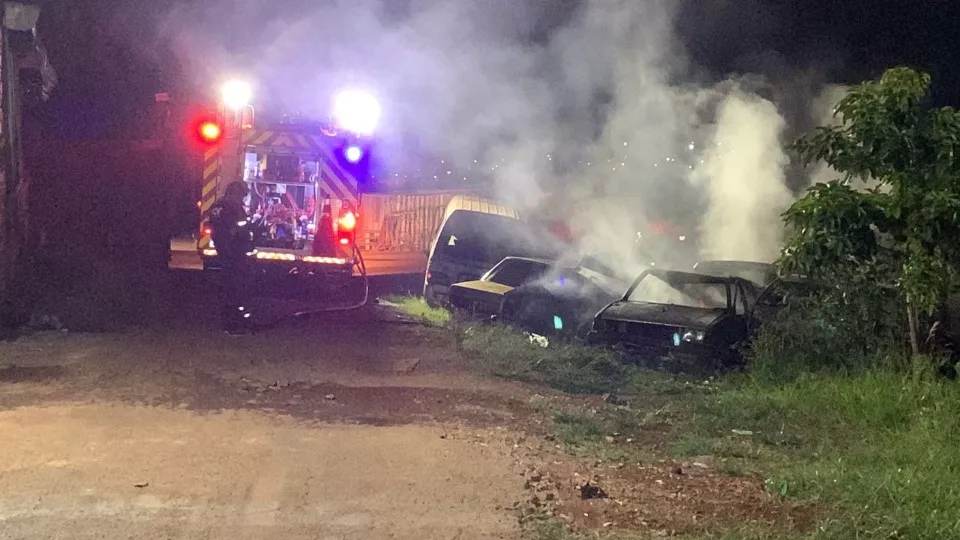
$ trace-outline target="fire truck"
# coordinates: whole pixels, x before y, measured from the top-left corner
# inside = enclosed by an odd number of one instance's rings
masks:
[[[204,147],[199,209],[200,221],[197,248],[205,270],[218,268],[216,248],[209,225],[210,211],[230,183],[240,179],[246,183],[250,194],[246,202],[254,233],[254,249],[248,254],[261,269],[291,273],[341,277],[351,277],[355,266],[363,266],[356,240],[361,190],[369,174],[373,126],[380,113],[374,98],[359,92],[346,93],[337,100],[334,119],[327,122],[310,122],[297,119],[273,123],[257,122],[252,107],[247,103],[249,91],[239,82],[226,86],[220,112],[200,117],[193,122],[192,131]]]

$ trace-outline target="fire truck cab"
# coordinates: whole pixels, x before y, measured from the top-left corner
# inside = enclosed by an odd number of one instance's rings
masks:
[[[200,225],[197,246],[205,270],[217,268],[217,253],[208,223],[210,209],[231,182],[240,178],[248,185],[250,195],[245,202],[254,232],[254,251],[248,254],[259,265],[296,267],[306,272],[351,275],[355,261],[355,232],[358,222],[360,187],[369,165],[365,162],[370,143],[361,136],[316,123],[285,123],[257,126],[240,111],[236,130],[224,129],[220,142],[205,150],[201,196],[199,201]],[[221,136],[215,129],[207,128],[211,135]]]

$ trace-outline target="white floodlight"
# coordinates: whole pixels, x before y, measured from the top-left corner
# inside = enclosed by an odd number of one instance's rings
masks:
[[[251,86],[247,83],[242,81],[234,80],[225,84],[222,90],[222,97],[224,105],[229,108],[235,110],[239,110],[249,105],[252,97],[252,91]]]
[[[334,101],[333,117],[342,129],[361,135],[370,136],[376,130],[382,111],[378,100],[372,93],[362,90],[351,89],[344,91],[337,95]]]

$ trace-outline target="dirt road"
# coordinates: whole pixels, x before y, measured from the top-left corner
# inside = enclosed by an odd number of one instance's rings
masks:
[[[522,480],[504,432],[495,430],[527,408],[523,392],[511,385],[481,379],[463,369],[440,332],[391,322],[392,315],[373,309],[344,318],[314,319],[243,339],[221,336],[202,324],[108,335],[38,334],[0,347],[0,538],[516,538],[518,521],[508,508],[522,498]]]
[[[188,272],[156,280],[141,301],[136,327],[96,334],[41,332],[0,344],[0,538],[268,539],[514,539],[526,536],[540,517],[589,530],[621,528],[653,536],[724,531],[750,523],[807,531],[811,513],[770,496],[759,477],[731,477],[705,463],[659,458],[665,426],[644,420],[633,434],[592,435],[612,441],[601,453],[579,455],[558,440],[557,411],[579,411],[572,416],[611,407],[601,397],[575,397],[482,376],[457,353],[451,332],[416,324],[384,306],[299,320],[286,320],[254,336],[231,338],[218,332],[213,291],[202,272]],[[583,482],[600,482],[609,497],[583,498]],[[616,414],[655,418],[660,412],[641,408],[619,410]],[[83,308],[91,302],[77,295],[64,305]],[[380,290],[405,286],[401,280],[376,284]],[[104,312],[92,309],[76,321]]]

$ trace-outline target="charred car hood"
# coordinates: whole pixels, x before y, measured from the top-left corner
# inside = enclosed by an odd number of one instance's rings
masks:
[[[600,318],[607,320],[613,320],[674,326],[692,329],[705,329],[724,315],[726,310],[669,305],[628,302],[617,302],[612,304],[600,314]]]

